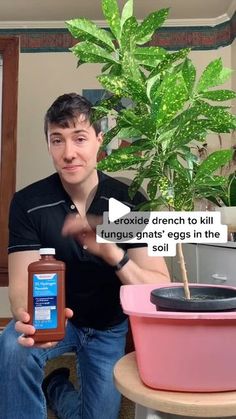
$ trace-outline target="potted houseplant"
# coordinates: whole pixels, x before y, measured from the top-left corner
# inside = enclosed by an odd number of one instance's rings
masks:
[[[219,192],[217,196],[213,197],[211,196],[207,199],[212,202],[221,213],[221,222],[228,225],[231,232],[235,232],[236,228],[236,172],[234,172],[229,174],[227,178],[227,182],[219,187]]]
[[[102,9],[110,30],[98,28],[96,24],[85,18],[73,19],[65,23],[71,34],[80,41],[70,49],[78,59],[78,66],[85,63],[99,63],[103,64],[98,80],[105,89],[110,92],[110,97],[102,101],[96,108],[96,118],[112,115],[116,122],[115,126],[105,134],[104,149],[115,136],[136,139],[127,147],[115,150],[105,159],[100,162],[98,166],[101,170],[112,171],[129,169],[133,171],[134,177],[129,189],[131,197],[135,194],[144,181],[148,182],[147,189],[149,200],[141,209],[154,210],[161,206],[176,211],[190,211],[194,209],[195,200],[211,196],[214,200],[219,198],[219,190],[226,188],[227,177],[215,174],[218,170],[232,159],[233,151],[229,149],[215,151],[200,162],[193,150],[194,145],[205,142],[209,132],[228,133],[236,127],[236,118],[231,113],[229,108],[218,103],[236,98],[236,93],[230,90],[216,88],[230,78],[232,71],[224,67],[221,59],[216,59],[209,64],[197,80],[196,69],[192,61],[188,56],[191,49],[182,49],[172,54],[157,46],[146,46],[155,32],[164,23],[169,9],[154,11],[139,24],[133,14],[133,0],[127,0],[120,16],[117,0],[102,0]],[[178,244],[182,269],[185,294],[189,299],[189,290],[181,244]],[[133,106],[118,112],[115,108],[122,98],[128,98]]]
[[[87,63],[102,63],[101,74],[97,77],[104,89],[110,92],[110,96],[95,107],[95,118],[101,118],[111,114],[116,121],[115,126],[106,133],[103,148],[116,136],[127,139],[136,138],[129,146],[114,151],[99,163],[99,168],[106,171],[131,170],[133,174],[133,180],[130,186],[130,195],[134,195],[145,180],[147,184],[148,201],[141,209],[146,210],[156,210],[163,207],[172,211],[192,211],[196,199],[211,197],[218,200],[221,190],[227,186],[227,177],[217,174],[218,170],[232,159],[232,149],[218,150],[199,161],[193,150],[196,144],[206,143],[208,133],[228,133],[235,129],[236,119],[224,102],[236,98],[235,91],[217,88],[231,77],[231,69],[224,68],[221,58],[210,62],[201,75],[197,78],[195,65],[189,57],[189,48],[171,53],[157,46],[147,46],[153,35],[164,22],[168,14],[168,9],[156,10],[139,24],[133,13],[133,0],[127,0],[121,14],[116,0],[101,0],[102,8],[109,30],[99,28],[96,24],[85,18],[72,19],[66,23],[70,33],[80,41],[70,49],[78,59],[78,66]],[[236,370],[234,356],[236,312],[210,313],[197,313],[156,311],[148,300],[154,284],[142,285],[123,286],[121,290],[121,302],[125,312],[129,314],[133,333],[140,376],[144,382],[154,388],[185,391],[219,391],[236,389]],[[130,99],[132,107],[117,112],[117,105],[123,97]],[[184,260],[179,245],[186,293],[188,289]],[[222,360],[223,343],[227,356]],[[140,307],[142,299],[145,299],[144,308]],[[226,328],[222,339],[223,321]],[[201,348],[204,341],[204,352]],[[133,298],[128,298],[131,292]]]

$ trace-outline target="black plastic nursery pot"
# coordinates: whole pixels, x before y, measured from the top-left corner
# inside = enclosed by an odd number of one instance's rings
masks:
[[[155,303],[157,311],[176,311],[199,312],[206,312],[227,311],[236,310],[236,288],[225,287],[221,286],[191,285],[189,287],[191,298],[187,299],[184,294],[184,290],[183,286],[162,287],[151,291],[150,300],[154,305]]]

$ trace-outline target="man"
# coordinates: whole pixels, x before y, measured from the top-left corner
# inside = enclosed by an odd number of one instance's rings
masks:
[[[46,419],[46,400],[59,418],[82,419],[116,419],[119,411],[120,396],[113,384],[112,374],[114,365],[119,358],[123,356],[127,329],[127,320],[121,308],[119,300],[119,289],[122,284],[135,284],[147,282],[160,283],[169,281],[167,269],[163,258],[147,257],[147,247],[128,243],[118,247],[115,243],[97,244],[94,231],[88,223],[85,215],[94,214],[101,216],[108,207],[108,199],[113,197],[133,207],[144,199],[139,193],[131,203],[128,195],[127,186],[96,170],[96,159],[103,137],[99,123],[91,123],[92,113],[91,104],[84,98],[74,93],[63,95],[56,99],[47,112],[45,118],[45,133],[49,151],[56,169],[56,173],[17,192],[12,200],[9,221],[9,296],[14,319],[1,334],[0,349],[1,372],[0,389],[0,409],[3,419]],[[27,312],[28,264],[39,259],[38,250],[43,247],[56,248],[56,257],[66,263],[66,299],[67,307],[65,315],[67,322],[65,339],[57,343],[48,342],[41,345],[34,344],[34,328]],[[43,369],[47,361],[68,351],[74,351],[77,358],[77,367],[80,386],[78,393],[69,381],[69,372],[66,368],[57,370],[43,381],[44,376]]]

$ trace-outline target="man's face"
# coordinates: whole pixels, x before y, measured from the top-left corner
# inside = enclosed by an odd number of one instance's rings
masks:
[[[96,134],[95,130],[90,124],[90,122],[84,120],[83,116],[81,116],[68,128],[63,128],[57,125],[49,124],[48,129],[48,143],[49,151],[52,157],[54,165],[62,181],[70,185],[73,185],[84,182],[93,173],[97,160],[97,154],[102,141],[102,133]]]

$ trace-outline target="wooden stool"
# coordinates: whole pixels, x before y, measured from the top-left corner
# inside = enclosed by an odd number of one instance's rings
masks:
[[[136,403],[135,418],[138,419],[177,419],[176,415],[180,415],[181,418],[201,417],[202,418],[222,418],[229,417],[236,419],[236,391],[216,393],[197,393],[177,392],[161,391],[150,388],[144,385],[139,376],[136,361],[135,352],[131,352],[120,359],[116,364],[114,370],[114,378],[117,389],[126,397]]]

